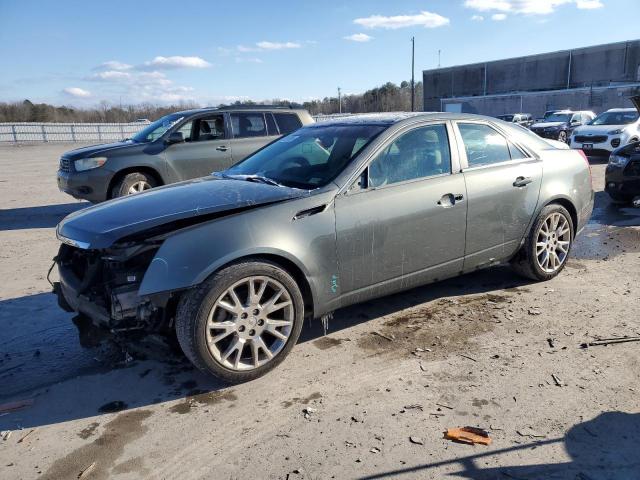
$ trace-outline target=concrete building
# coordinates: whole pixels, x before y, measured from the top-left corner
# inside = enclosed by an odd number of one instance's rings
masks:
[[[508,113],[530,113],[537,117],[551,109],[569,108],[577,110],[592,110],[597,113],[614,107],[633,107],[626,97],[640,93],[640,40],[629,41],[502,60],[436,69],[423,71],[424,111],[448,111],[485,114],[493,116]]]

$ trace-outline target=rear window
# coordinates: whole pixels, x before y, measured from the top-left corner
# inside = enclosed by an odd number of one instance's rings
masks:
[[[298,129],[302,126],[302,123],[296,114],[282,113],[274,113],[275,119],[277,124],[279,128],[280,134],[285,135],[294,131]]]

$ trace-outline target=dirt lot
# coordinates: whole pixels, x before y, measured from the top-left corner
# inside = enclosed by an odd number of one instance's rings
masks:
[[[0,404],[30,398],[34,404],[0,416],[0,478],[95,479],[114,478],[313,479],[338,478],[605,479],[640,479],[640,343],[579,348],[593,338],[640,334],[640,209],[614,207],[602,191],[604,164],[592,162],[597,201],[592,221],[578,241],[565,271],[552,282],[535,284],[518,278],[507,268],[497,268],[338,311],[325,337],[319,322],[305,327],[301,341],[280,368],[255,382],[229,387],[204,377],[158,341],[136,348],[106,340],[97,347],[82,349],[71,315],[59,310],[45,277],[57,250],[54,225],[67,213],[86,205],[58,192],[54,181],[58,157],[69,145],[0,147]],[[494,441],[489,447],[456,444],[442,438],[447,427],[482,426]]]

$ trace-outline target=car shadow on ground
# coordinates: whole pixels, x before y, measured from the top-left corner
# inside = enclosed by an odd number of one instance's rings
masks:
[[[384,472],[360,478],[363,480],[375,480],[408,476],[412,478],[435,478],[436,473],[433,469],[458,465],[462,468],[457,471],[448,471],[448,476],[477,480],[511,479],[532,480],[560,480],[637,479],[640,471],[640,460],[638,456],[638,444],[640,440],[640,414],[613,411],[602,413],[591,420],[579,423],[569,429],[563,438],[547,439],[496,450],[486,450],[481,453],[459,457],[455,459]],[[526,462],[526,452],[560,442],[571,461],[528,465],[517,465]],[[515,464],[515,466],[485,467],[486,463],[490,458],[492,464]],[[460,445],[461,451],[470,447]]]
[[[65,216],[76,211],[92,205],[88,202],[74,202],[72,203],[60,204],[32,207],[28,207],[8,209],[0,209],[0,231],[45,228],[51,228],[56,226]]]
[[[208,376],[194,368],[172,342],[158,336],[150,336],[133,341],[108,334],[98,339],[84,331],[80,337],[72,315],[64,312],[58,307],[53,293],[41,293],[0,302],[0,328],[12,333],[0,342],[0,384],[5,386],[0,393],[0,403],[26,399],[32,399],[34,404],[0,417],[0,430],[34,427],[91,417],[103,413],[130,409],[175,400],[214,394],[230,385]],[[498,268],[482,271],[367,302],[337,311],[328,326],[327,334],[334,334],[374,319],[444,297],[481,294],[519,287],[528,283],[507,268]],[[299,343],[314,341],[325,335],[320,320],[305,323]]]

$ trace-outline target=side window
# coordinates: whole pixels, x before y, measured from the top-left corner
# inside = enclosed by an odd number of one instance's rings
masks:
[[[494,129],[487,125],[481,124],[471,124],[459,123],[458,125],[465,147],[469,167],[474,167],[493,164],[508,161],[512,158],[509,149],[506,139]]]
[[[272,113],[265,113],[265,115],[267,126],[267,131],[269,136],[272,136],[279,135],[279,133]]]
[[[302,123],[296,114],[284,113],[274,113],[275,119],[280,130],[280,134],[285,135],[294,131],[298,129],[302,126]]]
[[[369,187],[378,187],[414,179],[447,173],[451,172],[451,161],[448,137],[445,124],[440,124],[417,128],[403,134],[383,149],[369,165]]]
[[[574,114],[571,118],[571,123],[576,122],[574,121],[581,122],[581,115],[579,114]]]
[[[183,137],[186,142],[190,142],[192,139],[192,127],[194,122],[193,121],[189,121],[179,128],[176,132],[179,132],[183,134]]]
[[[193,141],[206,141],[223,139],[225,138],[224,125],[224,119],[223,115],[213,115],[213,116],[202,118],[196,121],[197,125],[197,136],[194,136]]]
[[[523,153],[520,149],[510,142],[508,142],[508,146],[510,154],[512,160],[515,160],[527,158],[529,157]]]
[[[582,114],[582,123],[586,125],[587,124],[593,119],[587,114]]]
[[[266,126],[263,113],[237,112],[239,113],[231,113],[231,119],[234,138],[242,138],[263,136],[267,136]]]

